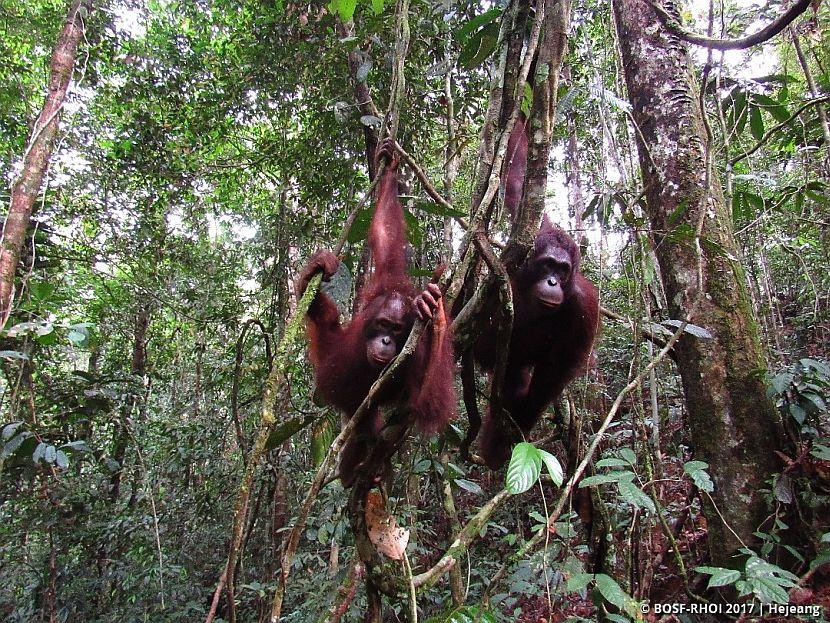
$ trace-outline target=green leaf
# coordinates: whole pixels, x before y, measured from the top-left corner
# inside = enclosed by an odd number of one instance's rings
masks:
[[[624,499],[638,508],[643,508],[656,515],[656,508],[652,500],[636,485],[633,482],[621,481],[618,485],[619,492]]]
[[[7,442],[3,446],[2,452],[0,452],[0,459],[5,459],[13,455],[20,447],[26,439],[30,438],[33,434],[29,431],[24,431],[13,437]]]
[[[498,18],[502,12],[502,8],[497,7],[489,10],[484,13],[474,17],[468,22],[454,33],[454,39],[464,46],[470,34],[482,27]]]
[[[78,331],[72,330],[67,335],[67,339],[75,346],[82,346],[87,339],[88,336]]]
[[[566,592],[576,592],[585,588],[593,578],[593,574],[589,573],[579,573],[568,578],[566,585]]]
[[[407,237],[413,247],[418,248],[422,245],[424,233],[422,227],[418,218],[407,209],[405,208],[403,212],[406,225]]]
[[[496,618],[494,614],[487,610],[482,610],[477,606],[461,606],[446,614],[440,614],[425,620],[424,623],[496,623]]]
[[[684,332],[702,339],[713,339],[712,334],[704,328],[690,323],[687,323],[684,328]],[[676,329],[680,327],[683,323],[682,321],[673,319],[662,321],[661,324],[672,327]]]
[[[770,384],[775,393],[780,395],[785,393],[793,382],[795,377],[792,373],[784,372],[773,376],[770,380]]]
[[[526,118],[530,116],[530,111],[532,106],[533,94],[532,88],[529,82],[525,82],[524,91],[522,99],[521,107],[521,111],[525,114]]]
[[[77,440],[75,441],[69,442],[60,446],[61,449],[69,450],[77,452],[92,452],[88,445],[86,441],[82,440]]]
[[[734,117],[735,123],[735,129],[737,134],[741,134],[744,129],[747,117],[747,99],[746,92],[740,89],[735,96],[735,113]]]
[[[322,418],[314,428],[311,435],[311,452],[313,464],[317,467],[321,465],[333,440],[337,433],[337,418],[332,416]]]
[[[57,450],[55,457],[55,461],[58,467],[64,469],[68,467],[69,463],[68,456],[61,450]]]
[[[453,481],[457,486],[466,491],[479,495],[483,494],[484,492],[480,485],[472,481],[460,478]]]
[[[371,0],[371,3],[374,15],[379,15],[383,12],[384,6],[384,0]]]
[[[760,196],[754,193],[746,192],[745,197],[749,205],[750,205],[756,209],[755,213],[750,213],[750,216],[755,216],[764,210],[765,204],[764,199]]]
[[[542,460],[546,467],[554,483],[557,487],[561,486],[563,481],[564,475],[563,469],[557,458],[549,452],[540,449],[539,452]]]
[[[15,433],[19,427],[23,425],[23,421],[18,421],[7,424],[3,427],[2,432],[0,436],[5,441],[11,438]]]
[[[382,124],[382,118],[372,115],[362,115],[360,119],[361,124],[365,126],[375,128],[379,128]]]
[[[628,462],[624,460],[617,458],[610,457],[612,458],[604,458],[597,462],[596,465],[597,468],[608,467],[624,467],[626,468],[630,466]]]
[[[708,584],[709,589],[717,587],[724,586],[735,583],[741,577],[741,573],[736,570],[718,567],[703,566],[699,566],[694,569],[700,573],[707,574],[712,576]]]
[[[620,456],[632,466],[636,465],[637,460],[636,459],[636,455],[634,451],[629,448],[620,448],[619,451]]]
[[[785,122],[790,116],[790,114],[786,107],[778,101],[766,95],[757,93],[753,95],[753,99],[766,110],[779,122]]]
[[[790,403],[788,406],[788,410],[790,414],[800,426],[805,423],[807,417],[807,413],[803,407],[798,404],[794,403]]]
[[[748,202],[746,198],[746,193],[742,191],[736,191],[732,200],[732,218],[734,222],[740,222],[749,219],[750,216],[748,208]]]
[[[630,608],[630,602],[634,601],[626,594],[615,580],[606,574],[596,574],[595,581],[596,586],[605,600],[623,610],[626,611]]]
[[[52,297],[56,289],[56,285],[46,282],[38,282],[30,281],[28,286],[30,294],[33,298],[38,300],[38,302],[42,304],[48,302]]]
[[[479,32],[472,36],[463,48],[459,56],[459,63],[463,69],[473,69],[483,63],[492,53],[497,45],[499,28],[497,24],[489,24]]]
[[[589,487],[595,485],[614,483],[625,481],[630,481],[635,478],[635,474],[630,471],[613,471],[608,474],[591,476],[580,481],[579,488]]]
[[[536,483],[540,475],[542,462],[540,451],[531,444],[526,442],[520,442],[513,449],[506,476],[506,488],[510,493],[518,494],[526,491]]]
[[[820,444],[814,444],[814,445],[810,453],[817,458],[822,459],[820,460],[830,461],[830,447]]]
[[[708,463],[702,461],[692,460],[684,464],[684,470],[686,473],[691,475],[692,472],[702,470],[708,468]]]
[[[760,108],[753,104],[750,108],[750,130],[753,137],[757,140],[761,140],[764,134],[764,123]]]
[[[714,489],[713,481],[705,470],[709,467],[707,463],[700,461],[688,461],[684,466],[684,471],[690,476],[697,487],[703,491],[708,492],[712,492]]]
[[[352,19],[357,5],[357,0],[331,0],[328,6],[329,10],[337,13],[343,22],[347,22]]]
[[[361,209],[356,216],[348,233],[347,238],[348,242],[353,243],[357,243],[366,238],[371,221],[372,211],[368,206]]]

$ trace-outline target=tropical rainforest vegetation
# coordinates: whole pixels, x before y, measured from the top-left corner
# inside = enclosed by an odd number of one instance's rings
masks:
[[[360,1],[212,0],[0,0],[0,197],[6,208],[0,250],[0,618],[9,621],[522,621],[797,621],[830,619],[830,192],[830,8],[820,1],[679,3],[656,0]],[[412,277],[422,287],[442,261],[444,298],[454,314],[458,416],[442,434],[398,433],[378,441],[394,451],[391,476],[370,492],[371,474],[348,490],[336,479],[337,454],[355,427],[317,396],[302,322],[319,280],[299,299],[294,282],[316,249],[335,250],[343,265],[324,287],[347,316],[372,264],[366,249],[377,144],[390,134],[404,152],[402,187]],[[471,349],[487,312],[509,331],[513,310],[508,280],[527,255],[544,214],[569,232],[582,250],[582,272],[599,289],[602,323],[589,363],[499,471],[482,466],[467,432],[498,403],[507,349],[491,375],[474,363]],[[503,163],[510,130],[526,116],[531,129],[521,214],[511,220],[503,207]]]

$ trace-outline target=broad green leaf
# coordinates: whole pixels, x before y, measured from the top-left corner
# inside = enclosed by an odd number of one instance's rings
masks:
[[[656,514],[656,508],[652,499],[637,486],[633,482],[621,481],[618,485],[619,492],[624,499],[635,506],[648,510],[652,514]]]
[[[39,442],[34,451],[32,455],[32,459],[35,464],[41,461],[45,455],[47,444],[43,442]]]
[[[457,486],[466,491],[479,495],[483,494],[484,492],[480,485],[472,481],[460,478],[453,481]]]
[[[799,425],[803,425],[805,422],[807,417],[807,413],[804,408],[797,404],[792,403],[788,405],[788,409],[790,414],[796,421]]]
[[[687,323],[684,328],[684,332],[702,339],[713,339],[712,334],[706,329],[690,323]],[[683,323],[682,321],[674,319],[670,319],[668,320],[662,321],[662,324],[673,327],[676,329],[680,327]]]
[[[632,466],[636,465],[637,460],[636,459],[636,455],[632,449],[628,448],[620,448],[619,451],[620,456]]]
[[[15,433],[19,427],[23,425],[23,421],[16,421],[8,424],[4,426],[0,435],[4,441],[10,439]]]
[[[742,134],[744,130],[747,118],[747,99],[746,92],[742,90],[739,90],[735,98],[735,114],[734,118],[735,122],[735,130],[738,135]]]
[[[61,449],[66,449],[78,452],[92,452],[88,445],[86,441],[82,440],[77,440],[75,441],[69,442],[60,446]]]
[[[592,573],[579,573],[568,578],[566,585],[566,592],[575,592],[584,589],[594,577]]]
[[[526,491],[536,483],[540,475],[542,462],[540,451],[528,442],[520,442],[513,449],[506,476],[506,488],[510,493],[517,494]]]
[[[770,384],[777,395],[778,394],[784,394],[793,382],[795,377],[792,373],[783,372],[774,376],[770,380]]]
[[[424,232],[419,219],[406,208],[404,210],[404,218],[406,225],[407,238],[414,248],[418,248],[422,246]]]
[[[630,466],[628,462],[622,459],[610,457],[611,458],[604,458],[597,462],[596,465],[597,468],[608,467],[624,467],[626,468]]]
[[[740,572],[736,570],[718,567],[704,566],[699,566],[694,569],[700,573],[707,574],[712,576],[708,584],[708,588],[724,586],[735,583],[741,576]]]
[[[700,461],[688,461],[684,466],[684,471],[690,476],[697,487],[703,491],[711,492],[715,489],[712,481],[705,469],[709,467],[707,463]]]
[[[750,130],[753,138],[760,141],[764,134],[764,123],[760,108],[755,105],[750,105]]]
[[[0,452],[0,459],[5,459],[13,455],[23,443],[27,439],[32,436],[31,431],[24,431],[13,437],[7,442],[3,446],[2,452]]]
[[[464,47],[459,57],[459,63],[465,69],[473,69],[483,63],[492,53],[495,49],[497,42],[499,29],[497,24],[490,24],[471,37]]]
[[[321,465],[326,455],[331,444],[337,433],[337,418],[333,417],[323,417],[318,423],[312,431],[311,438],[311,452],[313,464],[317,467]]]
[[[692,472],[702,470],[708,468],[709,464],[703,461],[693,460],[685,463],[683,467],[684,471],[688,474],[691,474]]]
[[[635,474],[630,471],[613,471],[608,474],[591,476],[583,479],[579,484],[579,488],[583,488],[603,484],[615,483],[623,481],[630,481],[635,478]]]
[[[780,102],[766,95],[757,93],[753,95],[753,99],[766,110],[779,122],[784,122],[789,118],[790,114],[786,107]]]
[[[379,15],[383,12],[384,6],[384,0],[371,0],[372,7],[374,15]]]
[[[88,336],[78,331],[72,330],[67,334],[67,339],[75,346],[79,346],[83,345],[86,341]]]
[[[830,461],[830,447],[820,444],[814,444],[814,445],[810,453],[817,458],[822,459],[820,460]]]
[[[337,13],[340,18],[343,22],[347,22],[351,20],[354,14],[358,0],[331,0],[328,6],[329,10]]]
[[[609,602],[622,610],[627,611],[630,606],[628,602],[633,601],[622,589],[614,579],[605,574],[596,574],[595,581],[596,586],[604,598]]]
[[[546,467],[554,483],[557,487],[562,485],[564,474],[562,466],[556,457],[547,451],[539,449],[538,452],[539,452],[542,460]]]
[[[366,238],[371,221],[372,211],[369,207],[363,207],[356,216],[348,233],[347,238],[348,242],[353,243],[357,243]]]
[[[454,38],[464,46],[470,34],[482,27],[498,18],[502,12],[502,8],[496,7],[488,10],[484,13],[474,17],[454,33]]]

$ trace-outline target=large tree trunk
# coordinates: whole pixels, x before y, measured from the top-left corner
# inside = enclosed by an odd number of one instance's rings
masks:
[[[15,276],[29,221],[51,157],[59,125],[60,113],[73,73],[77,48],[83,32],[83,19],[89,8],[90,0],[72,0],[66,22],[56,44],[51,58],[48,90],[43,107],[35,123],[24,155],[22,171],[12,185],[9,212],[5,222],[0,249],[0,329],[4,326],[11,312],[15,289]]]
[[[712,333],[712,340],[685,334],[676,346],[677,362],[683,384],[695,457],[708,462],[715,485],[713,498],[724,519],[743,542],[752,543],[755,530],[766,517],[762,490],[768,477],[776,468],[774,451],[782,446],[783,436],[777,412],[766,396],[762,372],[765,366],[756,323],[747,292],[745,275],[739,261],[730,218],[715,174],[706,175],[705,129],[687,49],[680,41],[662,29],[647,0],[617,0],[614,7],[628,91],[638,129],[638,149],[657,258],[665,282],[671,315],[684,319],[700,298],[692,321]],[[707,508],[710,550],[714,561],[725,563],[741,543],[712,508]],[[693,237],[703,210],[702,283],[698,280],[698,260]]]

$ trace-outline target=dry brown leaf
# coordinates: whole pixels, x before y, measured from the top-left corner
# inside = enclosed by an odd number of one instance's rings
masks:
[[[386,509],[383,498],[380,492],[375,490],[368,493],[365,506],[365,518],[369,539],[377,550],[393,560],[402,560],[411,533],[406,529],[397,527],[394,516],[390,515]]]

